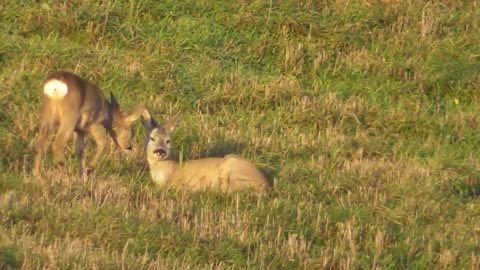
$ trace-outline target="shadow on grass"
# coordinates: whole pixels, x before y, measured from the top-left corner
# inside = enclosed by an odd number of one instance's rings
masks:
[[[475,199],[480,198],[480,173],[478,172],[477,172],[464,179],[460,179],[456,180],[452,186],[452,190],[454,194],[463,198],[468,199]]]
[[[23,255],[19,249],[14,246],[0,246],[0,269],[20,269],[23,259]]]

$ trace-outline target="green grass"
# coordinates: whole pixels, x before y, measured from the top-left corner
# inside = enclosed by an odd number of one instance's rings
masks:
[[[39,1],[6,1],[0,3],[0,218],[0,268],[105,269],[238,269],[478,269],[480,265],[480,151],[480,115],[478,90],[480,83],[480,9],[474,1],[281,1]],[[175,152],[185,160],[235,153],[254,161],[274,182],[274,187],[261,196],[247,192],[224,194],[209,192],[188,193],[177,190],[160,190],[152,184],[142,153],[144,131],[139,122],[135,126],[135,154],[126,156],[110,147],[91,180],[83,182],[74,175],[61,175],[52,165],[51,154],[45,161],[50,179],[40,180],[31,176],[33,147],[38,130],[41,83],[48,73],[61,69],[73,71],[99,85],[105,93],[113,92],[124,109],[143,102],[160,121],[180,111],[183,117],[174,136]],[[69,169],[76,172],[76,161],[71,143],[67,149]]]

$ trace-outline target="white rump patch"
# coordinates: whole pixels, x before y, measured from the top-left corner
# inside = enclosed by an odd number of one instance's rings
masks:
[[[49,96],[53,98],[60,98],[64,97],[67,93],[68,89],[67,85],[63,82],[56,79],[52,79],[45,84],[44,89],[44,93]]]

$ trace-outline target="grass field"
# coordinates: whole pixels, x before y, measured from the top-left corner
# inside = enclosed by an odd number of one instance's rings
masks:
[[[55,269],[480,269],[480,93],[480,5],[479,1],[349,0],[325,1],[212,1],[148,1],[47,1],[7,0],[0,2],[0,204],[0,268]],[[31,176],[33,148],[38,130],[41,84],[46,75],[59,69],[73,71],[100,86],[105,93],[113,92],[124,109],[144,102],[159,120],[181,111],[182,119],[174,136],[175,152],[184,160],[235,153],[250,159],[274,181],[274,187],[263,195],[247,192],[228,194],[158,189],[151,181],[142,152],[144,130],[139,121],[135,126],[135,153],[125,155],[110,145],[92,178],[86,183],[76,177],[76,160],[71,143],[67,149],[70,175],[58,174],[50,155],[45,156],[49,179],[37,179]],[[88,154],[95,148],[90,141]]]

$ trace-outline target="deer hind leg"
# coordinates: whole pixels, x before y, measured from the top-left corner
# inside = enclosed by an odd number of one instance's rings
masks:
[[[90,134],[92,135],[96,145],[96,151],[94,156],[89,165],[86,169],[86,173],[89,174],[94,170],[97,164],[97,163],[104,151],[107,143],[106,129],[101,125],[92,125],[90,128]]]
[[[65,145],[71,137],[74,131],[75,125],[76,124],[74,121],[70,122],[69,121],[65,121],[60,127],[58,131],[55,139],[52,145],[52,149],[54,156],[54,158],[59,168],[63,171],[66,169],[64,169],[66,162],[66,160],[64,155],[64,151]]]
[[[227,168],[221,168],[219,172],[218,183],[218,187],[220,191],[225,192],[229,192],[230,190],[230,170]]]
[[[80,177],[85,177],[86,175],[84,171],[85,165],[85,132],[81,131],[77,131],[76,134],[77,134],[76,141],[76,150],[78,162],[79,169],[79,173]]]
[[[51,127],[50,124],[42,123],[39,134],[36,144],[35,151],[34,159],[33,172],[34,175],[37,176],[40,174],[40,168],[42,164],[43,153],[45,149],[45,142],[48,136]]]

